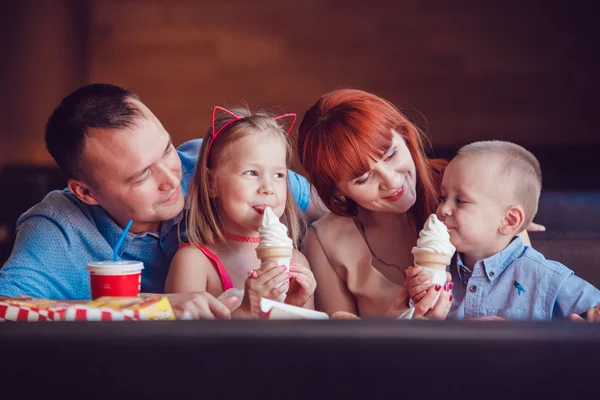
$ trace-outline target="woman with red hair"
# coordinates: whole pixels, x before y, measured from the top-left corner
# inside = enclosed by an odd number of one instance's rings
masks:
[[[391,103],[373,94],[353,89],[340,89],[322,96],[305,114],[299,129],[298,154],[310,181],[331,213],[312,224],[304,239],[304,251],[317,281],[315,296],[316,308],[331,314],[337,311],[344,311],[363,316],[393,315],[408,306],[408,290],[404,282],[410,280],[416,294],[428,286],[425,275],[417,276],[421,268],[406,269],[413,261],[411,251],[428,216],[436,211],[440,195],[439,190],[446,161],[430,159],[424,154],[428,139]],[[445,318],[452,302],[452,284],[430,286],[427,294],[415,306],[415,315],[431,318]],[[546,229],[541,225],[530,223],[528,230],[537,231]],[[521,235],[526,244],[531,245],[525,231]],[[430,309],[438,295],[440,300]]]
[[[305,114],[299,129],[299,157],[312,184],[331,213],[312,225],[305,238],[304,250],[318,283],[315,295],[317,309],[331,314],[337,311],[344,311],[363,316],[383,316],[406,306],[408,302],[407,288],[403,288],[406,267],[413,264],[411,250],[427,217],[436,210],[439,198],[439,188],[446,161],[428,159],[425,154],[426,138],[399,110],[386,100],[364,91],[349,89],[340,89],[322,96]],[[415,307],[415,315],[423,315],[429,318],[445,318],[451,304],[451,285],[432,286],[427,295]],[[430,308],[440,290],[442,292],[434,308]],[[413,277],[419,269],[409,272]]]

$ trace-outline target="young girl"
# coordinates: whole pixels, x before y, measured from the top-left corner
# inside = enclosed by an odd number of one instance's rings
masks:
[[[287,292],[285,303],[301,307],[314,308],[313,296],[316,282],[305,258],[297,249],[299,226],[297,207],[287,185],[287,169],[292,153],[287,138],[295,120],[295,113],[276,117],[263,112],[252,113],[247,109],[214,107],[212,124],[202,144],[194,178],[188,193],[187,235],[189,243],[182,245],[172,260],[166,283],[166,292],[191,292],[206,291],[217,297],[230,288],[244,288],[244,295],[240,306],[231,314],[235,317],[256,317],[260,315],[259,298],[275,299]],[[270,207],[288,230],[295,247],[290,272],[275,261],[262,265],[255,252],[258,242],[258,232],[266,206]],[[293,117],[289,130],[284,131],[281,124],[286,117]]]

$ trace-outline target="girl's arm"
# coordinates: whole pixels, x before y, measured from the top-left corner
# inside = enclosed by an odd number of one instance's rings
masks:
[[[229,319],[231,315],[230,309],[237,304],[237,298],[229,298],[219,301],[212,294],[207,292],[208,284],[208,274],[214,272],[214,268],[208,258],[198,249],[192,246],[188,246],[179,250],[175,255],[171,263],[165,286],[165,293],[172,305],[177,319]]]
[[[193,246],[186,246],[177,251],[170,265],[169,272],[166,279],[165,288],[165,293],[178,293],[201,292],[207,291],[208,285],[208,272],[214,269],[209,259],[197,248]]]
[[[316,286],[316,280],[311,270],[308,262],[306,258],[301,252],[294,250],[292,264],[290,268],[290,287],[286,298],[285,303],[314,310],[315,309],[314,300],[314,294]]]
[[[308,231],[304,240],[304,244],[303,251],[307,259],[313,273],[316,279],[317,286],[315,292],[315,306],[316,310],[325,312],[330,315],[337,311],[345,311],[353,314],[357,314],[357,310],[355,298],[348,289],[346,282],[341,279],[333,268],[321,245],[315,229],[312,226]]]

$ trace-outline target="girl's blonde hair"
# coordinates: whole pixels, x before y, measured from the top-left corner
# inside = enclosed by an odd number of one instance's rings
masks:
[[[263,111],[253,112],[245,107],[234,107],[229,110],[238,117],[225,113],[216,117],[214,121],[214,132],[218,132],[211,145],[213,126],[208,129],[199,151],[199,155],[193,179],[190,185],[187,199],[189,207],[186,219],[186,229],[188,242],[198,247],[212,246],[224,242],[225,238],[221,226],[221,218],[219,214],[218,199],[210,195],[210,187],[214,174],[214,170],[231,155],[226,150],[232,144],[243,137],[257,131],[271,131],[285,138],[286,132],[275,116]],[[303,219],[288,184],[285,210],[280,220],[288,229],[289,234],[296,248]],[[286,168],[290,165],[293,152],[290,143],[286,139]]]

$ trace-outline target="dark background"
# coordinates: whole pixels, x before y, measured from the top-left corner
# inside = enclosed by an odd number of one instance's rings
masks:
[[[0,6],[0,189],[0,243],[8,243],[18,215],[54,187],[62,187],[63,177],[56,171],[43,143],[43,130],[46,119],[62,97],[79,86],[90,82],[108,82],[121,85],[139,94],[179,144],[203,134],[209,124],[210,110],[215,105],[247,104],[302,114],[321,94],[336,88],[350,86],[378,93],[405,110],[414,121],[430,135],[436,156],[451,157],[458,146],[479,139],[504,139],[527,146],[541,160],[544,177],[544,190],[600,190],[596,158],[600,153],[600,137],[597,133],[600,85],[597,73],[600,69],[598,8],[593,1],[377,1],[267,0],[243,1],[69,0],[1,1]]]

